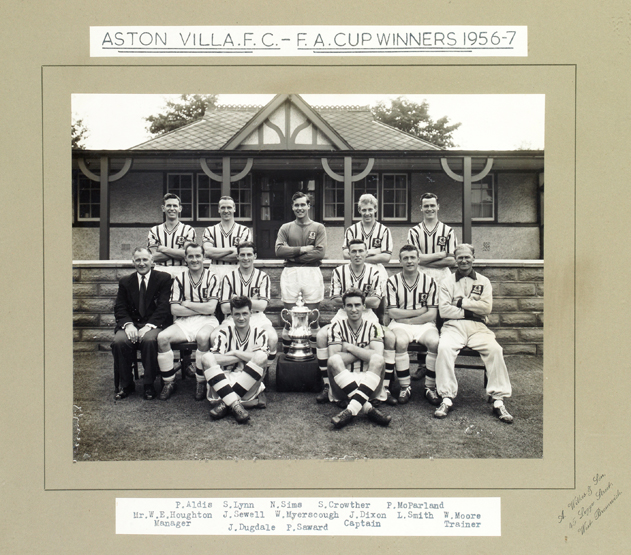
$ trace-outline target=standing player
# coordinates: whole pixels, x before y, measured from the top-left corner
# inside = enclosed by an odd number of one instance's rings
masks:
[[[367,321],[363,316],[365,305],[365,295],[361,290],[349,289],[343,295],[343,304],[347,317],[332,324],[329,330],[329,355],[328,368],[334,398],[349,400],[346,408],[331,420],[335,428],[342,428],[352,421],[360,412],[364,412],[371,421],[383,426],[388,426],[392,418],[372,406],[370,401],[376,399],[385,400],[385,393],[383,389],[383,383],[385,364],[383,356],[383,332],[380,324]]]
[[[148,247],[153,256],[153,261],[161,266],[160,270],[165,270],[172,274],[181,272],[185,257],[184,248],[188,242],[196,242],[196,232],[192,227],[179,221],[179,216],[182,210],[180,198],[176,194],[168,193],[163,197],[162,210],[165,215],[165,222],[150,229],[148,236]],[[177,266],[177,272],[172,268]]]
[[[296,304],[300,292],[303,300],[309,309],[319,308],[320,303],[324,297],[324,284],[322,274],[319,267],[325,254],[327,244],[325,228],[323,224],[312,221],[309,217],[309,212],[311,205],[309,197],[303,192],[297,192],[292,197],[292,209],[296,217],[295,221],[283,224],[279,230],[275,247],[275,255],[286,260],[280,281],[281,295],[285,308],[290,309]],[[289,325],[285,324],[282,334],[284,348],[288,349],[290,343],[289,334]],[[315,333],[317,329],[312,326],[312,343],[315,348]]]
[[[209,399],[218,397],[222,400],[210,411],[210,417],[216,420],[224,418],[230,410],[239,424],[246,423],[250,417],[242,404],[257,398],[264,389],[263,381],[267,356],[268,340],[264,330],[251,325],[252,300],[244,296],[231,297],[230,303],[232,320],[229,325],[219,330],[211,352],[204,355],[202,359],[204,376],[208,383]]]
[[[235,222],[234,215],[237,206],[231,196],[222,196],[219,201],[218,208],[221,220],[218,224],[205,228],[203,235],[203,244],[205,257],[211,259],[212,269],[218,275],[219,279],[236,268],[237,260],[237,246],[241,243],[253,240],[251,230],[245,226]]]
[[[190,242],[185,248],[186,262],[189,269],[174,278],[171,291],[171,313],[176,317],[174,323],[158,335],[158,363],[165,383],[159,398],[166,401],[176,389],[175,379],[174,358],[171,344],[192,341],[197,341],[196,361],[197,373],[201,371],[202,357],[210,348],[210,335],[213,329],[219,325],[214,313],[219,295],[219,287],[216,276],[203,266],[203,250],[201,246]]]
[[[467,346],[479,352],[485,365],[488,379],[486,389],[487,395],[493,399],[493,413],[503,422],[512,424],[513,418],[504,405],[504,399],[511,396],[512,390],[501,346],[496,341],[495,334],[486,327],[486,320],[492,309],[492,287],[490,281],[479,273],[473,270],[474,254],[474,246],[467,244],[461,244],[454,250],[458,268],[456,273],[441,283],[439,297],[439,306],[441,317],[445,320],[442,327],[436,367],[436,379],[438,393],[443,401],[433,415],[437,418],[445,418],[453,405],[453,399],[457,396],[458,386],[454,369],[457,355],[462,348]]]
[[[457,244],[457,239],[453,229],[438,220],[439,206],[437,196],[432,193],[425,193],[420,198],[423,221],[409,230],[406,243],[416,246],[419,251],[419,268],[431,277],[435,279],[438,284],[451,274],[450,268],[455,267],[454,251]]]
[[[384,295],[383,290],[386,283],[381,281],[380,273],[376,265],[364,263],[367,257],[367,249],[363,239],[350,239],[347,249],[350,256],[350,263],[339,266],[332,271],[330,297],[332,304],[339,309],[330,324],[319,330],[316,337],[318,363],[324,384],[323,391],[316,396],[317,403],[323,403],[333,400],[327,369],[328,347],[328,331],[330,326],[337,321],[346,320],[348,317],[343,305],[343,294],[350,289],[355,289],[363,292],[365,296],[365,310],[362,317],[368,322],[379,324],[379,320],[373,310],[378,308]],[[386,360],[391,359],[390,375],[388,375],[388,365],[386,365],[386,388],[388,388],[393,377],[395,352],[395,335],[388,330],[385,338]],[[387,389],[387,402],[392,405],[397,403]]]
[[[428,372],[435,372],[436,357],[439,339],[439,335],[435,322],[437,313],[438,295],[435,280],[419,270],[419,257],[417,247],[405,244],[399,251],[399,259],[402,265],[402,271],[390,277],[387,284],[388,311],[392,319],[388,327],[396,336],[395,366],[401,389],[398,402],[405,405],[411,397],[408,346],[410,342],[414,341],[424,344],[428,351],[426,361]],[[433,404],[438,404],[439,400],[435,390],[435,383],[429,382],[426,377],[425,388],[425,396]]]

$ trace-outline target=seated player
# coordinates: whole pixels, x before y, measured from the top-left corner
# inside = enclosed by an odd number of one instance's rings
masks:
[[[455,362],[460,349],[466,346],[478,351],[485,365],[488,379],[486,393],[493,401],[493,412],[502,422],[513,423],[513,416],[507,411],[503,400],[511,396],[512,389],[501,346],[497,343],[494,333],[486,327],[487,316],[492,312],[492,287],[490,281],[478,272],[473,270],[474,254],[474,246],[467,244],[460,244],[455,250],[457,268],[456,273],[442,281],[439,293],[439,306],[440,314],[444,321],[441,331],[436,368],[436,381],[438,394],[443,400],[433,415],[437,418],[446,418],[458,391],[458,385],[455,374]]]
[[[435,367],[439,336],[435,321],[437,314],[438,295],[435,280],[419,270],[419,262],[418,249],[412,245],[404,245],[400,250],[399,255],[402,271],[390,277],[387,284],[388,311],[391,318],[389,329],[393,331],[396,337],[395,367],[401,388],[398,400],[399,404],[407,403],[411,396],[408,345],[414,341],[425,345],[428,351],[426,359],[427,373],[425,380],[425,398],[435,406],[440,402],[435,389]]]
[[[341,428],[347,425],[361,412],[365,413],[370,420],[382,426],[388,426],[391,420],[390,416],[382,413],[371,404],[371,400],[378,399],[385,400],[385,392],[383,386],[385,363],[383,356],[383,331],[381,326],[377,323],[367,321],[363,316],[365,308],[365,294],[357,289],[348,289],[343,296],[343,305],[348,319],[338,321],[332,324],[329,330],[329,351],[328,368],[333,398],[340,400],[348,399],[348,406],[331,420],[335,428]]]
[[[193,227],[183,223],[178,219],[182,210],[181,199],[173,193],[168,193],[163,197],[162,210],[165,216],[165,222],[150,229],[148,236],[148,247],[153,256],[153,261],[158,265],[158,269],[166,271],[172,275],[180,275],[183,270],[185,254],[184,250],[185,244],[196,241],[196,233]]]
[[[363,315],[365,320],[379,324],[378,318],[373,310],[379,307],[383,294],[383,288],[386,284],[381,282],[381,274],[375,265],[365,263],[367,255],[366,245],[362,239],[350,239],[348,246],[350,260],[349,264],[344,264],[334,269],[332,273],[330,294],[331,302],[339,309],[330,323],[347,319],[347,314],[343,307],[342,298],[344,292],[350,289],[358,289],[364,292],[366,309]],[[320,329],[316,337],[317,355],[320,372],[324,385],[323,389],[316,397],[317,403],[325,403],[332,400],[327,369],[328,347],[328,332],[330,324]],[[395,335],[388,330],[385,335],[386,383],[386,402],[396,405],[396,401],[389,392],[390,380],[394,377],[395,347]]]
[[[232,321],[230,300],[236,296],[247,296],[252,302],[252,315],[250,321],[251,326],[264,329],[267,335],[269,351],[267,366],[274,360],[277,352],[278,335],[269,319],[264,313],[270,299],[270,280],[267,274],[254,267],[254,262],[257,256],[257,250],[253,242],[248,241],[237,245],[237,252],[238,268],[224,276],[221,284],[220,301],[221,310],[226,316],[220,327],[212,331],[211,340],[213,344],[220,329],[224,328]],[[202,373],[197,372],[198,386],[195,400],[200,400],[206,397],[205,380]],[[259,399],[260,404],[265,404],[264,399]],[[200,388],[200,382],[203,387],[203,392]]]
[[[218,224],[205,228],[202,241],[205,257],[211,259],[211,269],[217,274],[219,279],[236,268],[237,262],[237,252],[236,247],[243,242],[252,241],[252,233],[250,229],[243,225],[236,222],[234,218],[236,206],[232,196],[222,196],[218,203],[218,210],[221,220]]]
[[[112,348],[115,367],[120,379],[119,389],[116,393],[115,400],[121,400],[136,391],[132,373],[132,364],[136,359],[136,350],[140,349],[143,368],[144,399],[153,400],[157,395],[154,385],[155,378],[158,373],[157,350],[157,337],[161,330],[171,324],[171,316],[169,306],[169,295],[171,287],[171,278],[169,274],[152,269],[152,255],[146,247],[137,247],[132,254],[132,261],[136,271],[120,280],[115,305],[116,330]]]
[[[243,405],[256,399],[264,389],[263,380],[267,358],[268,340],[265,330],[251,325],[252,301],[246,296],[231,297],[230,303],[232,320],[229,325],[219,330],[211,351],[202,357],[204,375],[208,383],[208,398],[211,402],[215,399],[221,399],[210,411],[210,417],[216,420],[224,418],[230,410],[239,424],[246,423],[250,417]]]
[[[176,391],[174,361],[171,344],[192,341],[197,341],[196,368],[201,372],[201,361],[204,354],[209,351],[211,331],[219,325],[214,313],[218,301],[219,287],[216,276],[203,266],[203,250],[201,246],[190,242],[185,248],[185,259],[189,269],[174,277],[171,292],[171,310],[176,322],[158,335],[158,362],[164,383],[159,399],[166,400]]]

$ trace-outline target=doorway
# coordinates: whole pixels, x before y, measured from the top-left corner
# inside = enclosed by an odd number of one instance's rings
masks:
[[[254,176],[254,204],[255,208],[254,227],[255,242],[258,250],[258,259],[275,259],[275,244],[279,228],[284,224],[295,219],[291,206],[291,198],[297,191],[303,191],[311,195],[312,201],[312,207],[310,213],[312,219],[317,220],[319,215],[314,212],[318,209],[316,199],[316,185],[320,180],[319,176],[313,174],[305,175],[292,174],[287,176],[277,175],[264,175]]]

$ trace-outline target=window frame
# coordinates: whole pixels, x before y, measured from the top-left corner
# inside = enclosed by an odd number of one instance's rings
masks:
[[[492,216],[488,217],[472,217],[472,222],[490,222],[492,223],[497,221],[497,208],[498,204],[497,199],[497,180],[494,173],[490,173],[482,179],[471,184],[472,189],[471,194],[472,192],[471,209],[473,215],[474,207],[473,195],[475,190],[483,190],[483,187],[476,187],[476,185],[482,185],[486,183],[490,180],[490,190],[492,194],[492,199],[491,210]],[[478,205],[482,205],[485,203],[477,203]]]
[[[100,181],[93,180],[86,176],[82,172],[78,172],[75,179],[76,187],[76,201],[74,205],[75,209],[75,222],[79,223],[88,222],[100,222]],[[81,198],[81,182],[83,181],[91,185],[90,190],[96,190],[98,194],[96,203],[89,202],[90,207],[97,205],[99,209],[99,217],[91,217],[87,218],[79,216],[81,215],[80,205],[86,203],[81,203],[80,196]],[[92,214],[92,207],[90,211]]]
[[[200,181],[200,177],[207,179],[210,185],[209,190],[214,190],[213,184],[217,185],[221,193],[221,183],[212,179],[203,172],[167,172],[165,175],[165,193],[171,192],[169,180],[171,176],[191,176],[192,180],[191,217],[180,217],[181,221],[194,224],[199,223],[205,224],[212,223],[217,223],[221,220],[221,216],[200,217],[199,212],[200,204],[199,199]],[[251,216],[248,218],[243,216],[235,217],[235,221],[240,222],[253,222],[253,181],[252,174],[250,173],[238,182],[231,183],[231,188],[241,183],[245,182],[249,182],[249,204]],[[248,203],[239,202],[239,199],[235,199],[236,206],[248,206]],[[211,209],[210,212],[212,215],[212,202],[210,202]],[[247,191],[248,187],[240,187]]]
[[[410,216],[410,185],[411,181],[409,172],[370,172],[363,181],[371,176],[377,176],[377,192],[376,196],[378,200],[377,220],[381,222],[390,222],[394,223],[405,222],[409,222]],[[387,176],[405,176],[405,203],[406,213],[405,217],[400,218],[392,217],[384,217],[383,189],[384,185],[384,178]],[[340,181],[336,181],[324,173],[322,190],[323,222],[344,222],[344,216],[338,216],[326,217],[326,207],[327,209],[326,195],[327,185],[332,184],[343,193],[344,189],[344,184]],[[356,194],[356,183],[353,183],[353,214],[352,221],[355,222],[362,220],[357,211],[357,204],[355,200]],[[335,206],[343,206],[343,203],[337,202]]]

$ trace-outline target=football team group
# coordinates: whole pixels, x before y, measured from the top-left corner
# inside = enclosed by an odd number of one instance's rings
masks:
[[[366,193],[358,200],[359,221],[344,231],[343,254],[348,262],[332,270],[330,301],[338,310],[329,324],[320,328],[317,321],[311,325],[311,341],[324,387],[316,397],[317,403],[337,403],[343,410],[332,419],[334,428],[343,428],[361,414],[379,425],[387,426],[393,417],[378,406],[407,404],[412,394],[408,347],[415,342],[427,348],[424,393],[437,418],[447,417],[459,390],[454,368],[459,351],[466,346],[478,352],[487,370],[486,394],[493,405],[493,413],[504,423],[514,422],[503,401],[512,394],[502,349],[485,323],[492,309],[492,286],[488,279],[473,269],[475,247],[458,243],[454,230],[438,220],[439,203],[435,194],[427,193],[419,198],[423,220],[408,231],[406,244],[397,252],[401,271],[390,276],[383,265],[391,260],[394,245],[390,230],[376,220],[377,198]],[[169,399],[176,391],[173,345],[195,341],[196,400],[209,400],[211,419],[221,419],[230,413],[240,424],[250,420],[249,407],[266,407],[264,376],[277,354],[278,334],[265,314],[271,295],[270,277],[255,266],[257,252],[251,230],[235,221],[235,203],[231,197],[222,197],[217,204],[221,222],[206,228],[199,242],[192,227],[180,221],[181,199],[170,193],[163,197],[164,222],[150,229],[147,246],[136,247],[131,258],[136,271],[120,280],[115,306],[116,330],[112,347],[119,386],[115,398],[120,401],[136,391],[131,367],[139,349],[143,368],[144,399]],[[280,278],[281,300],[289,310],[301,299],[309,309],[318,308],[326,292],[320,267],[327,248],[326,226],[310,219],[310,196],[300,191],[291,197],[295,220],[280,226],[275,246],[276,256],[286,261]],[[290,344],[288,323],[279,338],[285,352]],[[163,385],[158,395],[154,383],[159,375]],[[398,396],[390,393],[396,379]]]

